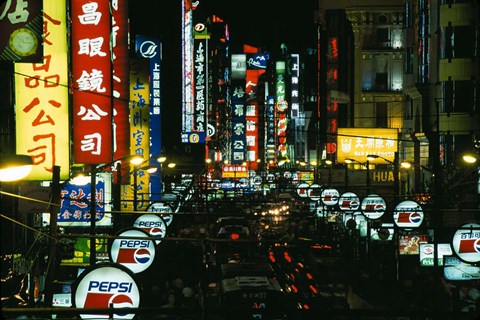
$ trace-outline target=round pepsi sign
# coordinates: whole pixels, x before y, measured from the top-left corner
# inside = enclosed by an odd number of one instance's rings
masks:
[[[336,189],[328,188],[330,189],[324,189],[321,193],[321,199],[324,204],[328,206],[334,206],[338,203],[339,197],[340,195],[338,190]]]
[[[148,233],[140,229],[132,228],[119,232],[118,238],[114,239],[110,246],[110,257],[113,262],[123,265],[135,273],[140,273],[147,269],[153,263],[155,256],[155,244],[153,240],[145,239],[151,236]]]
[[[386,208],[386,203],[384,199],[380,196],[376,194],[370,194],[363,199],[361,205],[361,209],[366,218],[373,220],[382,217],[385,212]]]
[[[141,229],[145,231],[152,237],[161,239],[165,237],[166,233],[167,226],[165,222],[161,216],[154,214],[145,214],[138,217],[134,222],[133,227]],[[155,240],[157,246],[162,240]]]
[[[360,200],[358,196],[355,193],[351,192],[344,192],[340,197],[338,201],[338,204],[341,211],[347,212],[349,213],[357,211],[360,207]]]
[[[476,263],[480,262],[480,224],[476,223],[468,223],[461,226],[455,233],[452,240],[452,246],[453,250],[458,257],[460,259],[468,263]]]
[[[393,219],[396,225],[400,228],[415,228],[420,226],[423,221],[424,217],[423,210],[417,202],[409,200],[406,200],[399,203],[396,207],[393,213]]]
[[[94,268],[84,271],[77,280],[73,292],[73,305],[77,308],[93,309],[102,308],[138,308],[140,304],[140,291],[131,271],[122,265],[109,263],[97,264]],[[81,319],[112,319],[111,315],[107,314],[80,314]],[[126,310],[122,310],[122,314],[113,314],[113,319],[133,319],[136,314],[128,314]]]

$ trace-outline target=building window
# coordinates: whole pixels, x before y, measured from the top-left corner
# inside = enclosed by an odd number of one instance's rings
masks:
[[[376,91],[387,91],[388,85],[388,73],[376,73],[375,83],[375,87]]]

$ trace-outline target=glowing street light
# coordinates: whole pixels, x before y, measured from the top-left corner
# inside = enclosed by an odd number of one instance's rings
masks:
[[[11,155],[1,155],[0,160],[0,181],[5,182],[17,181],[27,177],[30,173],[33,167],[33,162],[31,156],[25,155],[9,154]]]

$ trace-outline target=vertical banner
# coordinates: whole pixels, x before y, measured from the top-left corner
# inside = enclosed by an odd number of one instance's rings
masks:
[[[112,34],[113,66],[113,115],[114,119],[113,134],[113,143],[114,159],[120,159],[130,154],[130,150],[129,131],[130,127],[129,120],[129,107],[128,103],[129,99],[129,69],[128,24],[128,0],[117,0],[112,2]],[[122,175],[127,174],[123,170]]]
[[[148,59],[138,58],[136,59],[131,59],[130,70],[130,120],[130,149],[132,153],[142,156],[145,159],[149,157],[150,132],[149,128],[150,124],[150,107],[150,99],[149,95],[150,91],[149,78],[149,63]],[[130,183],[134,188],[122,186],[122,199],[133,199],[133,188],[137,189],[137,209],[144,211],[148,206],[149,182],[149,174],[142,170],[137,170],[137,184],[134,183],[134,176],[136,168],[132,166],[132,173]],[[126,202],[122,202],[122,210],[133,211],[133,200]]]
[[[73,101],[73,140],[74,159],[76,163],[93,164],[110,163],[113,158],[112,127],[113,119],[112,96],[112,70],[110,41],[111,25],[111,19],[109,1],[91,2],[87,0],[71,0],[71,17],[72,27],[71,38],[72,48],[71,57],[72,61]]]
[[[149,165],[158,165],[157,159],[161,152],[162,147],[161,124],[161,68],[162,48],[160,40],[140,35],[136,37],[136,53],[139,58],[148,59],[149,63],[149,108],[150,112],[149,119],[149,153],[145,154],[145,158],[149,158]],[[161,200],[161,174],[150,175],[150,187],[149,194],[150,200]]]
[[[17,153],[31,155],[34,163],[33,170],[27,179],[36,180],[51,180],[54,166],[61,166],[60,180],[69,179],[69,152],[70,148],[69,133],[68,98],[68,64],[66,10],[66,3],[62,0],[50,0],[45,2],[44,9],[44,58],[43,63],[15,63],[16,132]]]
[[[326,123],[327,125],[326,130],[327,134],[326,143],[326,153],[332,155],[336,154],[337,150],[336,138],[338,129],[338,101],[330,95],[327,98],[327,108],[326,113],[327,119]],[[327,68],[327,91],[331,92],[338,89],[338,37],[332,37],[328,39]]]
[[[291,106],[290,110],[291,110],[290,114],[292,119],[299,117],[300,107],[300,92],[299,88],[300,70],[300,59],[299,54],[291,54],[291,64],[290,68],[291,72],[291,84],[290,82],[291,90]]]
[[[193,10],[191,0],[182,0],[182,58],[183,58],[182,69],[182,132],[192,132],[194,127],[194,122],[193,118],[194,114],[193,83],[194,80],[193,75],[194,71],[193,54],[194,50],[193,41]]]
[[[287,141],[287,129],[288,121],[287,117],[288,103],[286,100],[286,95],[285,72],[286,70],[285,61],[276,61],[276,95],[277,97],[275,113],[276,113],[276,126],[277,148],[277,155],[278,159],[284,160],[288,158]]]
[[[0,61],[29,62],[43,63],[43,36],[44,32],[43,28],[44,22],[42,11],[43,7],[43,0],[32,0],[28,1],[22,0],[12,0],[8,1],[1,1],[0,8],[0,45]]]
[[[232,109],[231,113],[232,117],[232,151],[231,164],[242,164],[246,159],[246,100],[247,99],[245,90],[246,84],[246,54],[232,54],[231,61],[231,66],[232,74],[231,72],[232,98]]]
[[[194,126],[193,131],[200,133],[206,133],[207,104],[208,90],[208,84],[207,80],[208,76],[208,39],[195,39],[194,46],[194,103],[195,107],[194,112]]]
[[[275,133],[275,96],[268,96],[266,101],[265,120],[267,128],[266,131],[266,139],[265,143],[266,149],[266,158],[267,162],[275,160],[276,153]]]

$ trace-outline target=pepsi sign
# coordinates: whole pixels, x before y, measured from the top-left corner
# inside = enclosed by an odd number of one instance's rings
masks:
[[[134,279],[130,270],[120,265],[116,265],[109,263],[99,264],[91,270],[87,270],[81,274],[74,286],[74,307],[79,308],[91,309],[98,308],[138,308],[140,304],[140,296],[139,287]],[[107,314],[80,314],[81,319],[112,319],[111,315]],[[136,314],[127,314],[128,310],[123,310],[118,314],[113,314],[113,319],[133,319]]]
[[[347,212],[349,213],[357,211],[360,207],[360,200],[358,196],[355,193],[351,192],[344,192],[340,197],[338,201],[338,204],[341,211]]]
[[[147,269],[153,263],[155,256],[155,242],[146,238],[151,236],[146,231],[136,228],[132,228],[119,233],[117,238],[111,243],[110,250],[110,257],[113,262],[123,265],[135,273],[140,273]],[[127,238],[121,238],[123,237],[129,237]]]
[[[165,222],[161,216],[153,214],[145,214],[138,217],[134,222],[133,227],[141,229],[148,233],[152,237],[161,239],[165,237],[166,233],[167,226]],[[155,240],[157,246],[162,240]]]
[[[424,217],[423,209],[421,207],[416,201],[407,200],[399,203],[396,207],[393,213],[393,219],[396,225],[400,228],[414,228],[418,227],[422,224]]]
[[[361,203],[361,209],[366,218],[373,220],[377,219],[381,217],[382,217],[385,212],[386,208],[386,203],[384,199],[380,196],[376,194],[370,194],[363,199]]]
[[[460,260],[469,263],[476,263],[480,262],[480,224],[474,223],[468,223],[461,226],[455,233],[452,240],[452,246],[453,250]]]
[[[335,206],[338,202],[340,195],[338,190],[334,189],[324,189],[321,193],[321,199],[324,204],[328,206]]]

